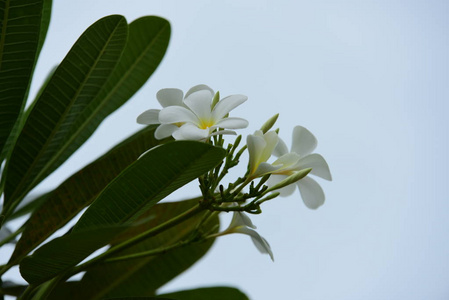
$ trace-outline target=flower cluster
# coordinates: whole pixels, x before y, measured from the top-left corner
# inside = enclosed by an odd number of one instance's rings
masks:
[[[292,135],[292,144],[290,150],[278,135],[278,130],[270,131],[277,119],[277,114],[264,124],[261,129],[247,136],[245,146],[235,154],[241,139],[240,135],[227,149],[228,153],[225,162],[199,181],[205,203],[210,206],[210,211],[233,211],[234,215],[229,227],[223,231],[212,236],[218,236],[233,233],[242,233],[250,236],[255,245],[261,252],[266,253],[273,259],[272,251],[267,241],[257,233],[251,221],[244,213],[261,213],[260,204],[279,196],[284,197],[292,195],[297,187],[305,205],[312,210],[324,205],[325,197],[322,187],[308,175],[313,175],[331,181],[332,177],[327,163],[321,155],[313,152],[317,146],[317,139],[309,130],[301,126],[294,127]],[[149,109],[136,118],[139,124],[159,124],[154,134],[157,139],[172,137],[176,140],[193,140],[205,142],[214,142],[210,137],[227,134],[236,134],[233,129],[247,128],[249,122],[244,119],[235,117],[229,117],[229,113],[248,99],[244,95],[231,95],[220,100],[220,95],[205,85],[196,85],[184,95],[180,89],[161,89],[156,96],[163,109]],[[240,156],[246,149],[249,154],[248,171],[243,177],[239,178],[225,189],[220,182],[229,169],[238,164]],[[241,191],[249,185],[249,192]],[[268,162],[272,156],[276,157],[273,162]]]

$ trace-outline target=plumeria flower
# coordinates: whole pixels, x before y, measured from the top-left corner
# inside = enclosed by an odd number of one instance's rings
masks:
[[[296,126],[293,131],[292,145],[290,153],[284,143],[280,138],[275,148],[273,154],[279,157],[277,161],[290,160],[293,154],[299,158],[295,163],[273,171],[267,183],[269,186],[273,186],[296,172],[309,168],[311,168],[310,174],[315,175],[324,179],[331,181],[332,179],[328,164],[320,154],[312,153],[315,149],[317,145],[317,140],[311,132],[302,126]],[[296,186],[298,187],[302,198],[305,204],[308,208],[315,209],[324,204],[325,196],[321,186],[313,179],[308,176],[296,182],[296,185],[292,184],[277,190],[283,197],[291,195],[295,190]],[[276,161],[272,164],[276,165]]]
[[[293,153],[282,157],[271,164],[267,162],[273,153],[280,139],[275,131],[269,131],[264,134],[261,130],[257,130],[253,135],[248,135],[247,140],[247,144],[249,155],[250,174],[249,174],[250,178],[260,177],[275,172],[279,172],[297,163],[299,156]]]
[[[202,85],[197,85],[188,90],[184,99],[183,91],[179,89],[172,88],[162,89],[157,92],[156,97],[158,101],[164,109],[165,108],[171,106],[178,106],[182,107],[187,108],[183,101],[186,98],[193,93],[199,91],[208,91],[212,95],[214,95],[214,91],[206,85],[200,84]],[[155,136],[157,139],[161,139],[169,137],[175,131],[185,123],[181,122],[172,124],[163,124],[159,121],[159,117],[160,109],[151,109],[144,112],[137,117],[137,123],[142,124],[148,125],[157,124],[162,124],[155,130]]]
[[[177,105],[167,106],[159,112],[159,120],[164,128],[163,137],[170,133],[176,140],[197,140],[202,141],[206,140],[211,136],[221,134],[236,134],[234,131],[225,129],[239,129],[248,127],[248,121],[242,118],[228,117],[229,112],[247,100],[247,97],[243,95],[232,95],[220,100],[216,104],[213,103],[214,93],[207,89],[201,89],[186,95],[182,105]],[[155,138],[160,138],[157,134]]]
[[[260,252],[265,254],[269,254],[270,258],[274,261],[274,257],[270,246],[266,240],[255,231],[256,227],[251,221],[249,217],[245,214],[243,212],[235,211],[231,222],[228,228],[222,232],[215,235],[215,236],[219,236],[234,233],[239,233],[247,235],[251,237],[252,241],[256,247]]]

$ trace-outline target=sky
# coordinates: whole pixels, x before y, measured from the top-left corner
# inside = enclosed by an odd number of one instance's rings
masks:
[[[71,174],[141,127],[134,119],[148,108],[160,108],[154,96],[159,89],[171,87],[186,90],[197,84],[207,84],[222,95],[243,94],[248,96],[248,101],[233,111],[233,115],[247,119],[251,125],[240,133],[245,136],[254,132],[272,115],[279,113],[280,136],[290,145],[293,126],[300,125],[308,128],[318,139],[317,152],[324,156],[332,170],[333,182],[319,181],[326,194],[326,203],[317,210],[306,209],[298,192],[287,198],[278,198],[263,206],[263,214],[251,217],[260,234],[268,240],[274,253],[274,263],[256,250],[247,236],[231,235],[219,238],[210,252],[192,268],[164,287],[162,292],[201,286],[228,285],[240,288],[252,299],[261,300],[282,298],[311,300],[340,299],[447,299],[449,295],[449,244],[447,233],[449,229],[448,172],[448,113],[449,28],[448,23],[449,1],[318,0],[314,1],[258,0],[224,1],[143,1],[79,0],[70,2],[55,0],[52,19],[31,90],[33,96],[49,71],[60,62],[81,33],[99,18],[112,14],[123,14],[129,22],[145,15],[157,15],[170,20],[173,35],[164,60],[145,86],[123,107],[105,120],[88,142],[50,178],[37,187],[36,191],[45,191],[56,186]],[[199,193],[193,184],[168,197],[178,199]],[[228,216],[223,219],[224,225],[230,220]]]

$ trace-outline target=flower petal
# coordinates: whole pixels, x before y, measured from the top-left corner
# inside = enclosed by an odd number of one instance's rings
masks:
[[[172,136],[177,140],[195,140],[199,141],[207,139],[209,136],[209,130],[207,129],[201,129],[196,126],[192,124],[186,123],[173,133]]]
[[[307,129],[304,127],[300,126],[296,126],[293,130],[292,145],[291,152],[294,152],[300,155],[300,156],[304,156],[309,154],[313,152],[317,145],[317,140],[313,134]]]
[[[247,136],[247,144],[249,155],[250,172],[251,174],[255,172],[261,162],[262,162],[260,158],[263,149],[266,145],[266,143],[263,137],[261,136],[255,135],[251,135],[251,134]]]
[[[237,228],[234,232],[235,232],[248,235],[250,236],[253,242],[256,247],[261,253],[265,253],[270,255],[270,257],[274,262],[274,257],[270,246],[268,242],[254,230],[251,229],[247,227],[242,226]]]
[[[225,128],[230,129],[238,129],[245,128],[249,125],[248,121],[242,118],[238,118],[232,117],[230,118],[226,118],[222,119],[216,123],[215,127]]]
[[[169,124],[161,124],[161,125],[157,127],[154,134],[156,139],[160,140],[171,136],[171,135],[180,128],[175,125]]]
[[[284,141],[280,138],[279,139],[278,144],[276,146],[273,153],[274,156],[279,157],[285,154],[289,153],[288,149]]]
[[[222,119],[225,116],[233,109],[241,104],[247,100],[247,96],[241,95],[231,95],[220,100],[214,108],[212,114],[213,118],[216,120]]]
[[[189,109],[179,106],[170,106],[161,110],[159,114],[159,119],[160,123],[167,124],[179,123],[188,122],[195,124],[198,124],[198,119]]]
[[[255,229],[257,228],[252,222],[248,216],[244,213],[242,212],[236,211],[233,213],[233,217],[231,222],[228,228],[228,230],[232,230],[234,228],[242,226],[246,226]],[[236,205],[238,204],[233,203]]]
[[[145,111],[137,117],[137,123],[142,124],[150,125],[153,124],[160,124],[159,119],[159,114],[160,110],[156,109],[152,109]]]
[[[197,85],[188,90],[185,96],[186,99],[190,94],[191,94],[198,91],[202,90],[206,90],[210,91],[211,95],[212,98],[215,93],[209,86],[202,84],[199,85]]]
[[[277,144],[279,140],[279,138],[276,132],[272,131],[266,132],[263,136],[266,143],[266,147],[264,148],[262,153],[261,156],[262,161],[267,161],[271,156],[273,151]]]
[[[303,201],[308,208],[312,209],[316,209],[322,205],[323,205],[325,200],[325,196],[323,191],[320,185],[314,180],[308,177],[305,177],[297,182],[300,192]]]
[[[218,130],[220,131],[215,131],[210,134],[209,135],[209,136],[222,135],[236,135],[238,134],[234,131],[230,130]]]
[[[290,153],[288,153],[280,157],[272,163],[274,164],[272,165],[281,165],[282,167],[282,169],[290,169],[289,167],[295,166],[298,162],[300,158],[301,157],[297,154],[292,152]]]
[[[279,192],[281,197],[285,197],[289,196],[293,194],[296,188],[296,186],[295,184],[291,184],[289,185],[284,187],[280,189],[275,190],[275,192]],[[268,187],[271,187],[277,184],[288,177],[287,175],[278,175],[272,174],[266,183]]]
[[[252,175],[256,177],[259,177],[267,174],[272,173],[281,168],[281,166],[274,166],[271,164],[265,162],[261,162],[263,163],[260,163],[255,171]]]
[[[312,168],[311,174],[315,175],[327,180],[331,181],[333,179],[332,178],[329,167],[327,163],[323,157],[319,154],[314,153],[309,155],[308,155],[300,159],[297,164],[298,165],[298,169],[301,169]]]
[[[211,119],[211,104],[213,95],[207,90],[201,90],[193,93],[186,97],[184,101],[185,105],[201,120],[208,121]]]
[[[183,106],[183,91],[179,89],[171,88],[165,88],[167,89],[162,89],[157,92],[156,97],[158,101],[161,105],[162,107],[175,106]]]

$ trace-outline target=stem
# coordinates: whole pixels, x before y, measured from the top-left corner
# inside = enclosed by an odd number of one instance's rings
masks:
[[[16,236],[23,232],[23,231],[25,227],[25,226],[22,225],[22,226],[9,236],[4,239],[5,240],[0,241],[0,247],[14,239]]]
[[[120,261],[138,258],[156,255],[164,253],[169,251],[189,244],[193,241],[190,240],[186,240],[188,241],[181,241],[173,245],[162,248],[151,250],[133,254],[110,258],[103,261],[103,263],[115,262]]]

